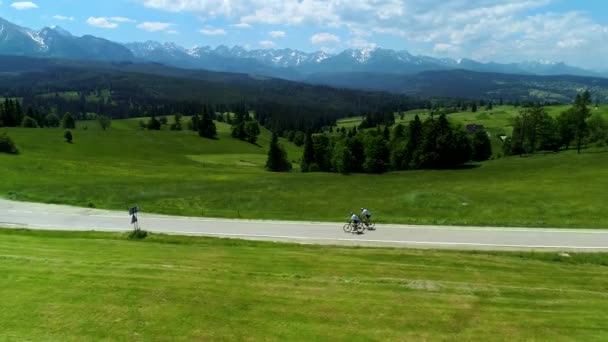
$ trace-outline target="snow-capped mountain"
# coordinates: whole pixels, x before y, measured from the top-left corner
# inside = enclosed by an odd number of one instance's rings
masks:
[[[76,37],[66,30],[58,26],[48,27],[38,31],[16,25],[0,18],[0,54],[39,57],[47,57],[77,59],[117,61],[133,60],[133,55],[130,50],[119,44],[100,38],[95,37],[88,35],[81,37]]]
[[[0,54],[31,55],[44,53],[48,51],[48,47],[38,32],[16,25],[0,18]]]
[[[483,63],[468,59],[453,59],[414,55],[406,51],[397,51],[379,48],[351,49],[335,54],[323,52],[304,52],[292,49],[259,49],[249,50],[238,46],[230,47],[223,45],[214,48],[207,46],[198,46],[186,48],[173,43],[161,43],[153,41],[131,43],[123,45],[89,35],[77,37],[61,27],[48,27],[38,31],[19,26],[0,18],[0,54],[21,56],[113,61],[131,61],[154,62],[182,68],[244,73],[298,80],[307,80],[314,74],[316,79],[322,74],[368,73],[398,75],[408,75],[428,71],[454,70],[459,69],[472,71],[510,74],[549,75],[568,75],[608,77],[604,74],[569,66],[563,63],[544,61],[504,64],[496,63]]]
[[[249,73],[264,71],[264,75],[297,79],[306,79],[309,75],[328,73],[371,73],[394,74],[413,74],[421,72],[462,69],[471,71],[512,74],[553,75],[605,76],[595,72],[568,66],[564,64],[545,61],[503,64],[497,63],[484,63],[468,59],[437,58],[426,56],[415,56],[406,51],[396,51],[382,48],[350,49],[337,54],[319,52],[309,53],[291,49],[267,49],[247,50],[238,46],[230,47],[222,45],[215,48],[209,47],[196,47],[189,49],[170,43],[146,42],[125,44],[137,58],[181,67],[206,69],[220,71],[235,71]]]

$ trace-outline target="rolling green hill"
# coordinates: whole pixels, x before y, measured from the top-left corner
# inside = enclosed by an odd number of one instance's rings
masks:
[[[148,131],[140,130],[138,120],[114,120],[112,130],[100,131],[90,121],[88,130],[74,129],[74,144],[66,144],[61,129],[45,129],[1,128],[0,132],[8,132],[22,152],[18,156],[0,154],[0,196],[20,200],[122,209],[137,203],[147,212],[195,216],[344,221],[349,212],[363,206],[370,207],[381,222],[441,224],[608,228],[608,219],[604,214],[606,198],[608,159],[603,149],[577,155],[570,152],[522,158],[504,158],[479,164],[470,169],[435,171],[394,172],[383,175],[359,175],[345,176],[321,173],[304,174],[296,171],[285,174],[267,173],[263,167],[270,134],[265,130],[256,146],[229,137],[228,126],[219,124],[219,140],[202,139],[194,132]],[[298,162],[303,154],[301,149],[283,139],[290,160]]]

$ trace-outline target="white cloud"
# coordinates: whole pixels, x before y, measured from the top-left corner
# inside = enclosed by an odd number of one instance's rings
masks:
[[[568,39],[562,40],[557,43],[557,47],[563,49],[568,49],[577,48],[585,44],[585,40],[583,39],[572,38]]]
[[[211,36],[216,36],[225,35],[228,33],[223,29],[218,29],[208,28],[204,28],[206,29],[201,29],[199,32],[204,35]]]
[[[175,30],[168,30],[167,33],[173,35],[178,35],[179,33],[179,31]]]
[[[372,49],[378,47],[376,43],[370,42],[362,37],[358,36],[348,41],[348,45],[354,48],[361,49]]]
[[[434,45],[433,52],[438,53],[447,53],[453,50],[454,48],[454,46],[450,44],[442,43],[437,43]]]
[[[319,33],[314,35],[310,38],[310,42],[317,45],[325,44],[330,43],[339,43],[341,39],[337,36],[333,34],[327,33]]]
[[[323,31],[333,29],[345,30],[355,37],[348,42],[350,46],[365,45],[367,36],[388,35],[402,40],[404,45],[417,48],[419,53],[438,53],[455,57],[477,58],[485,60],[514,61],[533,59],[559,59],[570,63],[604,65],[603,60],[608,53],[608,25],[600,23],[588,13],[576,11],[558,11],[548,6],[560,0],[327,0],[137,0],[148,7],[174,12],[189,12],[204,18],[223,18],[246,25],[262,24],[271,25],[306,25]],[[330,45],[338,41],[327,36],[318,36],[314,39],[320,46],[328,38]],[[582,1],[579,8],[586,8]]]
[[[286,33],[283,31],[270,31],[269,34],[271,37],[276,38],[282,38],[286,37]]]
[[[100,17],[98,18],[94,17],[90,17],[87,19],[87,23],[92,26],[100,28],[111,29],[117,28],[119,26],[117,23],[109,21],[108,18]]]
[[[113,29],[119,27],[119,23],[133,23],[137,21],[128,18],[122,17],[90,17],[86,20],[88,24],[95,27],[109,29]]]
[[[14,2],[9,6],[17,10],[26,10],[35,9],[39,8],[38,5],[32,2]]]
[[[259,42],[260,47],[265,48],[271,48],[276,47],[276,46],[275,42],[268,40],[264,40]]]
[[[56,15],[52,17],[54,18],[53,19],[65,21],[73,21],[76,19],[72,16],[66,16],[60,15]]]
[[[111,17],[107,19],[114,22],[123,23],[133,23],[137,21],[129,18],[123,17]]]
[[[144,22],[138,25],[137,24],[137,28],[150,32],[154,32],[163,31],[168,29],[173,26],[175,25],[171,23],[157,22]]]
[[[252,25],[245,23],[240,23],[232,25],[232,27],[243,29],[247,29],[252,28]]]

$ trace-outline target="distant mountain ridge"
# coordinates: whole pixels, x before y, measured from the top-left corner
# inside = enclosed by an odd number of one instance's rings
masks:
[[[75,59],[109,61],[127,61],[134,60],[133,53],[121,44],[115,43],[105,39],[87,35],[80,37],[76,37],[60,27],[47,27],[39,31],[32,30],[12,23],[0,18],[0,54],[33,57],[45,57]]]
[[[368,72],[390,74],[414,74],[427,71],[462,70],[481,72],[548,76],[565,75],[601,77],[608,77],[606,74],[549,61],[533,61],[505,64],[491,62],[484,63],[468,59],[437,58],[426,56],[415,56],[406,51],[397,51],[379,48],[359,49],[349,49],[337,54],[318,52],[309,53],[291,49],[267,49],[247,50],[239,46],[229,47],[222,45],[215,48],[207,46],[188,49],[172,43],[161,43],[152,41],[141,43],[133,43],[125,44],[137,58],[148,61],[153,61],[179,67],[208,69],[218,71],[232,71],[224,64],[210,61],[224,60],[239,61],[245,64],[254,65],[258,68],[266,68],[268,76],[282,77],[286,74],[295,79],[306,79],[308,75],[330,72]],[[248,72],[245,67],[238,72]]]
[[[537,93],[548,90],[547,81],[534,78],[510,78],[505,76],[562,76],[567,75],[608,79],[608,75],[555,62],[543,61],[504,64],[496,63],[484,63],[468,59],[455,59],[413,55],[406,51],[397,51],[381,48],[351,49],[335,54],[320,52],[309,53],[291,49],[260,49],[248,50],[240,46],[229,47],[222,45],[215,48],[198,46],[186,48],[173,43],[146,42],[122,44],[88,35],[77,37],[61,27],[49,27],[36,31],[14,24],[0,18],[0,55],[65,59],[70,64],[79,60],[88,61],[156,63],[184,69],[197,69],[264,76],[334,87],[382,91],[396,93],[433,95],[433,90],[423,86],[432,80],[438,90],[441,82],[456,83],[447,88],[455,92],[453,96],[465,96],[459,92],[458,85],[465,83],[475,87],[483,85],[477,92],[466,90],[466,96],[482,95],[490,98],[496,93],[487,93],[488,89],[499,88],[501,96],[509,97],[501,83],[507,81],[511,84],[525,84],[525,88],[534,92],[530,97],[535,99]],[[553,80],[549,92],[561,100],[563,92],[554,88],[560,84]],[[580,85],[581,81],[568,81],[568,97],[571,92],[572,85]],[[456,71],[484,73],[489,75],[462,73]],[[526,98],[525,94],[517,93],[517,98]],[[471,77],[485,82],[470,82]],[[540,82],[541,86],[536,87],[535,82]],[[184,73],[193,72],[183,69]],[[441,96],[450,96],[444,92]]]

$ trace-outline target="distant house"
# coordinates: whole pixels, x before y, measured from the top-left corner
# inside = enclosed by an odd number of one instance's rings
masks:
[[[472,124],[468,124],[470,125],[466,125],[466,129],[469,134],[473,134],[477,132],[478,131],[485,131],[485,127],[482,125]]]

